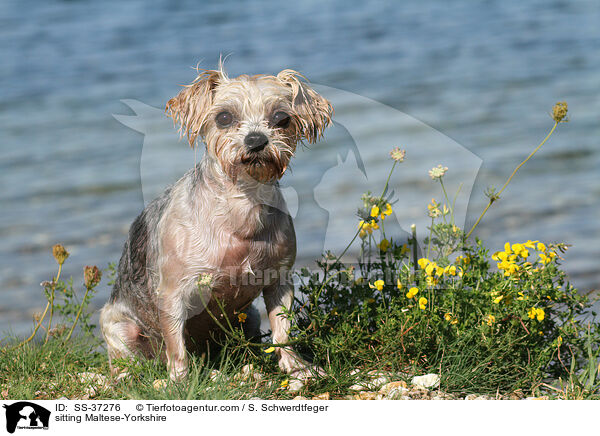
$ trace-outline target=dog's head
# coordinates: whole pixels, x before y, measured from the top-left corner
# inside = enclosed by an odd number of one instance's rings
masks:
[[[308,86],[302,75],[292,70],[284,70],[275,76],[267,75],[227,77],[221,66],[218,70],[202,70],[195,80],[167,103],[166,111],[181,127],[181,134],[186,135],[192,148],[199,137],[205,140],[208,153],[218,160],[224,172],[234,180],[243,172],[258,181],[265,182],[277,180],[283,175],[296,148],[297,143],[302,140],[312,143],[322,136],[324,130],[331,121],[333,110],[331,104]]]

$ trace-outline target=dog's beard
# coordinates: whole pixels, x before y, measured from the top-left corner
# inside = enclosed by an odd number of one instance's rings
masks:
[[[281,178],[283,175],[287,167],[288,161],[277,157],[271,154],[245,155],[241,159],[242,168],[247,174],[255,180],[263,183],[272,182]]]

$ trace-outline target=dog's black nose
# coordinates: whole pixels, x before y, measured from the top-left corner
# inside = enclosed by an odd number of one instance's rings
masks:
[[[244,138],[244,143],[250,151],[256,152],[260,151],[265,148],[269,141],[266,135],[262,133],[258,132],[251,132]]]

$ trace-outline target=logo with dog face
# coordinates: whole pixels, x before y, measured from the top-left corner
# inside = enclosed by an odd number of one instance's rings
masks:
[[[10,405],[4,405],[6,418],[6,429],[10,434],[14,433],[16,429],[42,429],[47,430],[49,426],[49,421],[51,412],[45,408],[34,403],[24,401],[20,402],[17,402]]]

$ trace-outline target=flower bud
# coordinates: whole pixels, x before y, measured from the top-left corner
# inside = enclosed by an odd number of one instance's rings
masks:
[[[84,266],[84,282],[85,286],[89,289],[94,287],[100,282],[101,278],[101,272],[97,266]]]
[[[53,246],[52,251],[54,257],[60,266],[61,265],[62,265],[69,256],[69,254],[65,248],[61,244],[57,244]]]
[[[552,116],[554,120],[558,123],[563,122],[563,119],[567,116],[568,106],[566,102],[557,102],[553,108]],[[565,122],[567,121],[566,119]]]

